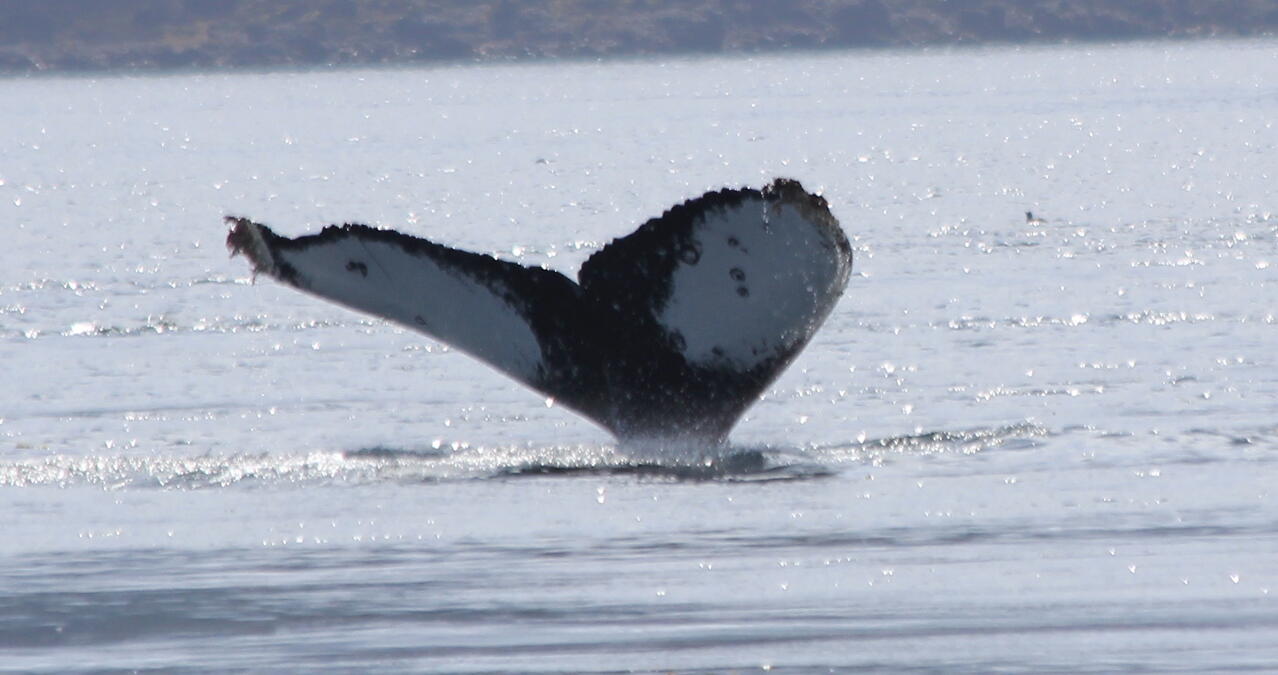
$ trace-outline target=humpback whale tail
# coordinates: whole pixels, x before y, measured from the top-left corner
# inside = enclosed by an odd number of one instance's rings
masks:
[[[326,227],[319,233],[289,239],[245,218],[229,217],[228,249],[247,256],[255,270],[301,290],[410,327],[468,353],[598,423],[619,438],[681,438],[722,443],[738,418],[804,347],[841,296],[852,266],[851,246],[823,198],[806,192],[797,181],[778,179],[762,189],[722,189],[679,204],[595,253],[581,266],[577,283],[561,274],[448,247],[402,233],[355,224]]]

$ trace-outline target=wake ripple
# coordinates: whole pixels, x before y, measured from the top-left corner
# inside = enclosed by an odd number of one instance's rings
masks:
[[[358,485],[391,482],[405,483],[560,476],[630,476],[640,479],[743,482],[815,479],[834,475],[848,465],[878,464],[891,455],[973,454],[988,449],[1029,443],[1048,432],[1042,426],[1028,423],[993,428],[929,433],[800,448],[768,446],[687,447],[590,445],[526,447],[514,446],[474,446],[464,443],[443,444],[422,449],[374,447],[342,452],[313,452],[301,454],[242,454],[183,457],[144,455],[81,456],[62,455],[0,462],[0,487],[59,487],[88,486],[110,489],[158,488],[180,490],[283,485]]]

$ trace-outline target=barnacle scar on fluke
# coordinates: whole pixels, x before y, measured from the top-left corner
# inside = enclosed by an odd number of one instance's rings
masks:
[[[245,218],[229,217],[228,249],[247,256],[255,270],[301,290],[407,326],[464,351],[598,423],[622,440],[647,439],[722,443],[739,417],[800,352],[828,315],[845,288],[853,262],[849,242],[822,197],[807,192],[796,180],[778,179],[763,188],[722,189],[679,204],[595,253],[581,266],[576,283],[558,272],[528,267],[396,232],[355,224],[325,227],[320,233],[289,239]]]

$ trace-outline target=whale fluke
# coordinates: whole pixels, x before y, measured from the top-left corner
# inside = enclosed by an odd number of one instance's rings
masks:
[[[832,309],[845,288],[852,265],[851,246],[823,198],[806,192],[797,181],[778,179],[766,187],[718,190],[680,204],[595,253],[581,266],[577,283],[561,274],[448,247],[402,233],[355,224],[325,227],[320,233],[289,239],[245,218],[229,217],[228,249],[248,256],[254,270],[301,290],[410,327],[468,353],[600,424],[620,439],[649,438],[722,442],[742,413],[801,351]]]

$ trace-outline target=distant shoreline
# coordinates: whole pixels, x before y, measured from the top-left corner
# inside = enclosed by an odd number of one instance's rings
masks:
[[[667,60],[707,60],[741,58],[795,57],[849,54],[888,54],[908,52],[922,56],[988,49],[1065,49],[1073,47],[1117,48],[1127,45],[1190,45],[1209,42],[1257,43],[1276,38],[1266,36],[1230,36],[1192,37],[1046,42],[1000,42],[879,47],[848,47],[800,48],[748,51],[643,53],[600,56],[532,56],[520,58],[478,58],[375,62],[295,63],[244,65],[234,67],[195,65],[172,67],[113,67],[55,70],[0,70],[0,80],[39,78],[85,79],[230,74],[263,75],[349,72],[353,71],[428,70],[451,68],[479,68],[509,66],[574,65],[640,63]]]
[[[586,0],[386,0],[378,4],[344,0],[192,0],[47,0],[0,4],[0,74],[206,71],[230,68],[261,71],[322,68],[502,63],[564,59],[636,58],[775,53],[788,50],[808,51],[925,47],[1111,43],[1165,39],[1252,38],[1278,35],[1278,6],[1270,0],[1243,0],[1199,6],[1173,0],[1135,0],[1119,3],[1102,0],[968,0],[946,3],[924,0],[656,0],[633,2]]]

